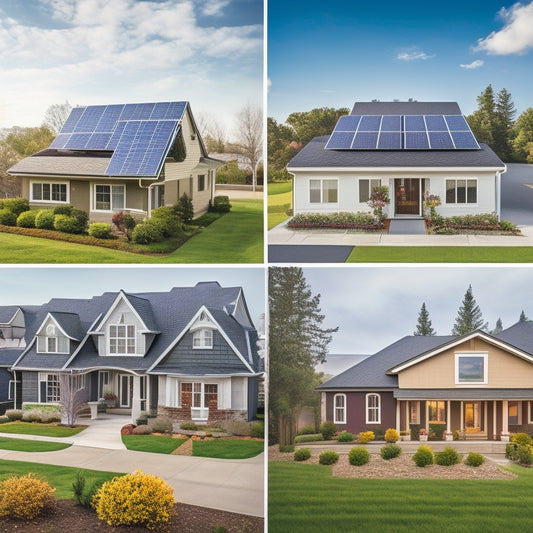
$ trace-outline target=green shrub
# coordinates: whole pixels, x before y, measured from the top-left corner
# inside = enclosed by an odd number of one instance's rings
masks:
[[[517,445],[513,443],[508,443],[507,445],[506,443],[505,453],[505,457],[510,460],[515,461],[518,459],[517,451],[518,445]]]
[[[419,445],[417,452],[413,456],[413,460],[417,466],[422,467],[433,464],[434,459],[434,455],[432,450],[429,446],[425,445]]]
[[[151,425],[153,432],[160,433],[172,433],[172,423],[168,418],[162,417],[161,418],[157,418],[152,421]]]
[[[29,211],[30,208],[28,199],[18,197],[20,198],[4,199],[2,202],[2,207],[14,213],[17,218],[22,212]]]
[[[220,218],[220,215],[216,213],[212,212],[208,212],[193,220],[193,223],[198,226],[205,227],[209,226],[211,224]]]
[[[111,481],[105,482],[95,495],[93,501],[93,505],[99,518],[111,526],[124,525],[143,525],[150,529],[156,529],[169,521],[174,505],[173,489],[160,478],[137,470],[135,473],[115,477]]]
[[[177,203],[173,207],[175,212],[185,224],[190,224],[193,218],[194,214],[194,210],[191,198],[185,193],[179,198]]]
[[[186,430],[190,430],[195,431],[199,428],[197,426],[194,422],[190,421],[180,422],[180,429]]]
[[[5,416],[7,416],[11,421],[22,420],[23,415],[23,411],[19,409],[9,409],[5,411]]]
[[[17,219],[16,225],[20,227],[33,228],[35,227],[35,220],[37,212],[29,210],[30,211],[25,211],[20,214]]]
[[[311,456],[311,450],[308,448],[300,448],[295,451],[294,456],[294,460],[297,461],[304,461],[310,458]]]
[[[163,234],[163,237],[168,238],[175,237],[183,234],[182,226],[183,226],[181,218],[176,213],[172,207],[160,207],[151,211],[151,219],[161,222],[161,226]]]
[[[42,422],[42,411],[37,408],[33,408],[35,409],[24,410],[22,418],[23,421],[28,422],[38,422],[36,423]]]
[[[370,458],[370,455],[368,451],[365,447],[359,446],[360,447],[355,447],[351,449],[348,455],[349,463],[354,466],[361,466],[369,462]]]
[[[299,435],[295,437],[295,443],[301,443],[319,441],[325,440],[322,434],[318,433],[319,434],[313,434]]]
[[[434,456],[434,460],[437,465],[444,466],[451,466],[457,464],[461,462],[461,457],[458,453],[453,447],[447,446],[444,450],[440,452],[436,452]]]
[[[327,451],[323,451],[319,456],[319,464],[324,465],[331,465],[335,464],[338,460],[339,459],[339,455],[337,452],[328,450]]]
[[[360,212],[355,213],[351,212],[339,212],[337,213],[305,213],[295,215],[288,223],[288,227],[322,227],[345,228],[377,229],[383,226],[373,214]]]
[[[445,423],[441,424],[437,423],[429,423],[429,440],[443,440],[443,436],[445,431],[447,427]]]
[[[131,236],[132,241],[137,244],[148,244],[156,242],[160,242],[164,240],[164,223],[157,219],[150,219],[138,225],[133,229]]]
[[[55,497],[55,488],[52,488],[48,482],[37,478],[31,473],[19,477],[13,476],[0,483],[0,517],[8,517],[22,519],[34,519],[42,513],[49,511],[54,508],[56,502]]]
[[[515,443],[520,446],[529,446],[533,445],[533,440],[529,434],[525,433],[516,433],[511,436],[510,439],[511,442]]]
[[[320,425],[319,431],[323,436],[324,440],[331,440],[336,433],[337,431],[337,426],[331,421],[326,421]]]
[[[470,452],[465,460],[465,464],[469,466],[476,467],[480,466],[482,465],[484,461],[484,456],[479,453],[474,452]]]
[[[11,226],[15,226],[17,221],[17,215],[8,209],[4,208],[0,208],[0,225]]]
[[[533,463],[533,454],[531,446],[526,446],[518,445],[517,450],[517,460],[520,465],[529,466]]]
[[[264,422],[262,421],[255,421],[250,423],[250,437],[255,438],[261,439],[264,438]]]
[[[282,445],[284,446],[279,446],[279,451],[282,453],[290,453],[294,452],[295,448],[295,446],[293,445]]]
[[[52,209],[43,209],[38,211],[35,220],[35,227],[39,229],[54,229],[54,222],[55,216]]]
[[[2,424],[10,422],[10,420],[7,416],[3,415],[0,415],[0,424]]]
[[[213,202],[212,207],[212,211],[220,213],[226,213],[230,211],[232,206],[228,196],[215,196]]]
[[[352,442],[353,440],[353,434],[345,430],[339,434],[338,439],[339,442]]]
[[[393,443],[391,443],[381,448],[380,453],[381,457],[386,460],[389,460],[394,458],[399,457],[402,451],[401,447]]]
[[[400,440],[400,436],[397,430],[393,428],[390,428],[386,430],[385,435],[384,437],[386,442],[390,443],[394,443]]]
[[[499,224],[501,229],[505,231],[514,231],[516,230],[516,226],[512,222],[504,220],[501,220]]]
[[[96,222],[89,225],[88,232],[90,236],[101,239],[109,239],[111,236],[111,229],[112,229],[110,225],[106,223],[98,223]]]
[[[315,433],[315,429],[313,426],[309,425],[304,427],[299,431],[299,435],[304,435],[313,434]]]
[[[71,216],[72,212],[73,208],[74,209],[72,205],[59,205],[55,207],[54,206],[53,211],[54,215],[64,215]]]
[[[359,443],[366,443],[370,442],[375,439],[375,435],[373,431],[365,431],[367,432],[362,432],[358,435],[358,439],[357,439]]]
[[[72,215],[56,214],[54,218],[54,229],[65,233],[76,234],[81,234],[85,232],[87,228],[87,219],[79,213],[83,213],[86,215],[83,211],[72,209]],[[74,214],[76,211],[76,215]]]

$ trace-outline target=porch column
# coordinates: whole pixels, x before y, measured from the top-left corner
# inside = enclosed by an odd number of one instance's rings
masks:
[[[320,418],[321,422],[325,422],[327,420],[326,407],[326,393],[322,391],[321,395],[320,414]]]
[[[147,190],[148,192],[148,197],[147,214],[149,218],[151,215],[152,198],[153,190],[152,186],[149,186]]]
[[[135,375],[133,377],[133,387],[132,410],[131,414],[132,418],[132,421],[135,421],[139,417],[141,413],[140,382],[140,377]]]
[[[496,400],[493,400],[493,440],[496,440],[497,438],[497,413],[496,408],[497,410],[497,404]]]
[[[462,400],[460,403],[460,431],[462,432],[464,429],[464,403]]]
[[[396,428],[399,433],[400,430],[401,417],[400,404],[400,400],[397,400],[396,405]]]
[[[410,401],[408,400],[404,403],[406,403],[406,415],[405,430],[409,430],[410,429],[409,425],[410,419]]]
[[[509,437],[508,420],[508,400],[503,400],[502,403],[502,440],[504,440],[504,436]]]
[[[484,423],[483,430],[487,435],[487,439],[488,437],[488,426],[487,424],[488,420],[487,405],[488,403],[485,399],[484,404]]]
[[[447,426],[446,431],[447,433],[451,433],[451,401],[449,400],[447,400],[447,411],[446,420]]]

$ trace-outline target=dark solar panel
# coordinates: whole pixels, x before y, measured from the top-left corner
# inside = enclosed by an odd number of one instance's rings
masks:
[[[405,132],[405,146],[404,144],[405,149],[429,149],[429,144],[428,138],[426,132]]]
[[[450,131],[470,131],[470,128],[466,120],[463,116],[459,115],[446,115],[445,117],[448,127]]]
[[[357,115],[346,115],[340,117],[338,121],[334,131],[349,131],[354,132],[356,131],[361,118],[361,116]]]
[[[352,149],[376,149],[377,145],[378,133],[376,132],[363,132],[359,131],[355,136],[352,145]]]
[[[479,149],[480,147],[472,133],[469,131],[452,131],[451,134],[452,138],[457,149]]]
[[[448,128],[443,116],[439,115],[426,115],[425,118],[428,131],[448,131]]]
[[[385,115],[382,120],[381,127],[381,131],[386,131],[401,132],[401,116],[397,115]]]
[[[402,149],[401,136],[401,132],[384,132],[382,131],[379,136],[378,144],[377,149]]]
[[[358,131],[371,132],[375,132],[379,131],[382,117],[381,115],[365,115],[367,116],[362,116],[361,120],[359,124]]]
[[[404,117],[404,127],[405,131],[426,131],[426,125],[425,127],[424,117],[421,115],[408,115]]]
[[[352,141],[354,136],[354,132],[344,131],[335,131],[330,137],[327,144],[326,148],[331,149],[350,149]]]
[[[430,147],[433,149],[453,149],[454,145],[450,136],[449,132],[438,132],[430,131],[428,133],[430,141]]]

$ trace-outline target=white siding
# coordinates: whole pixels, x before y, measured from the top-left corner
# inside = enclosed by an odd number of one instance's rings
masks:
[[[245,410],[248,408],[247,405],[248,400],[247,395],[248,394],[247,385],[248,381],[246,377],[232,377],[231,380],[231,409],[236,410]]]

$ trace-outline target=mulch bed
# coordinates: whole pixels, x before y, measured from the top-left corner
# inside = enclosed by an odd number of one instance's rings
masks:
[[[5,533],[21,532],[28,533],[54,533],[58,532],[85,533],[147,533],[147,529],[140,526],[120,526],[111,527],[99,519],[93,510],[78,506],[69,500],[59,500],[55,511],[49,515],[32,520],[0,519],[0,532]],[[220,525],[226,528],[229,533],[264,533],[264,522],[263,518],[249,516],[185,504],[176,504],[177,516],[172,517],[166,527],[160,531],[171,533],[175,532],[186,533],[211,533],[214,525]]]

